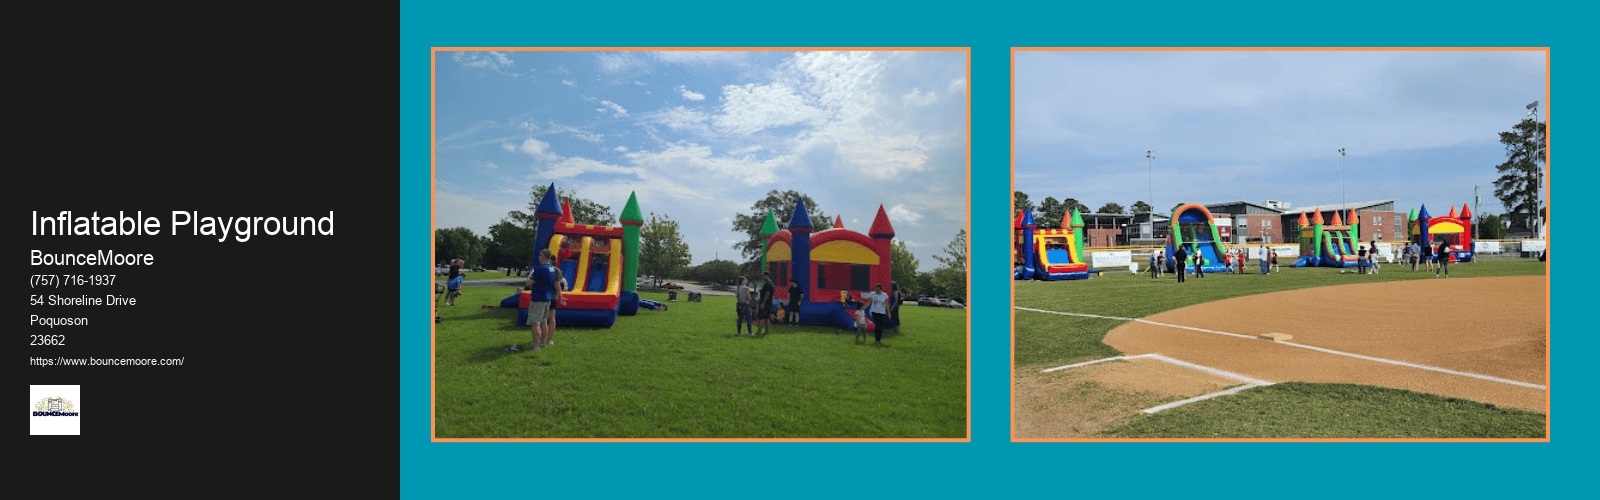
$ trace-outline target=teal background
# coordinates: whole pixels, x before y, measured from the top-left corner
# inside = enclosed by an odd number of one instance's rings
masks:
[[[1552,260],[1551,443],[1013,443],[1009,442],[1010,288],[1006,233],[1010,218],[1010,47],[1017,46],[1551,46],[1552,98],[1540,100],[1551,122],[1552,200],[1586,215],[1597,183],[1594,151],[1594,15],[1572,5],[1456,2],[1404,7],[1398,3],[1230,4],[1141,2],[1129,7],[1059,3],[1032,5],[992,2],[883,5],[864,2],[734,3],[685,2],[566,4],[511,2],[470,7],[461,2],[401,2],[400,51],[400,487],[404,497],[447,497],[505,494],[524,496],[918,496],[1039,495],[1056,497],[1246,493],[1252,496],[1586,496],[1579,474],[1594,470],[1589,455],[1595,442],[1595,328],[1586,325],[1589,290],[1561,272]],[[430,48],[435,46],[862,47],[971,46],[971,283],[971,443],[433,443],[429,441],[429,305],[424,296],[403,291],[429,288],[422,270],[430,267]],[[1573,246],[1550,245],[1556,255],[1582,259],[1592,221],[1578,219],[1557,229]]]

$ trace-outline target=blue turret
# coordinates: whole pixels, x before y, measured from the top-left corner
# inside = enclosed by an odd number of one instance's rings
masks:
[[[536,210],[535,214],[538,219],[535,245],[529,269],[539,264],[538,259],[540,251],[548,248],[557,221],[562,215],[562,210],[559,202],[555,185],[552,183],[547,189]]]
[[[803,198],[797,202],[788,224],[788,229],[791,234],[791,278],[793,283],[799,283],[804,293],[811,287],[809,254],[810,250],[810,233],[813,228]],[[802,303],[806,303],[803,297]]]

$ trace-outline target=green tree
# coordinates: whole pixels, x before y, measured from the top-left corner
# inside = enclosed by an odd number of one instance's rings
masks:
[[[1497,239],[1504,239],[1507,234],[1506,220],[1497,214],[1490,214],[1478,216],[1476,239],[1486,240]]]
[[[1116,214],[1120,214],[1124,213],[1124,208],[1119,204],[1112,202],[1108,202],[1101,206],[1095,213]]]
[[[1153,208],[1147,203],[1141,200],[1135,202],[1131,208],[1131,214],[1145,214],[1150,212]]]
[[[904,241],[896,240],[890,245],[891,259],[891,277],[892,281],[900,284],[904,288],[912,285],[915,281],[920,263],[916,256],[907,249]]]
[[[481,265],[484,251],[483,241],[469,229],[464,227],[435,230],[435,252],[438,260],[463,259],[469,265]]]
[[[967,299],[967,233],[963,228],[952,241],[946,245],[941,255],[936,255],[935,259],[943,265],[932,272],[931,281],[949,298],[955,298],[961,300],[965,303]]]
[[[778,222],[780,229],[788,227],[789,219],[792,215],[797,200],[804,200],[812,225],[818,230],[831,227],[833,220],[819,208],[815,200],[805,194],[791,190],[782,191],[770,190],[766,197],[752,205],[750,213],[736,214],[733,221],[732,232],[747,234],[747,239],[735,246],[745,258],[757,262],[753,267],[759,267],[761,250],[766,241],[758,234],[769,210]]]
[[[1500,141],[1505,147],[1506,161],[1495,167],[1500,176],[1494,182],[1496,198],[1500,199],[1514,222],[1523,222],[1532,229],[1532,218],[1543,209],[1539,201],[1546,147],[1546,125],[1530,117],[1516,124],[1512,131],[1500,132]],[[1537,101],[1528,107],[1536,113]]]
[[[1047,197],[1042,201],[1038,207],[1040,214],[1036,219],[1036,227],[1043,229],[1058,229],[1062,227],[1061,221],[1066,215],[1070,213],[1064,204],[1052,197]]]
[[[515,222],[509,217],[490,227],[489,235],[501,260],[495,264],[515,268],[528,268],[533,261],[535,253],[534,248],[536,237],[536,227],[530,225],[526,226]]]
[[[676,276],[684,270],[691,260],[689,249],[679,230],[679,224],[665,215],[659,216],[652,212],[647,219],[640,231],[639,265],[642,272],[658,277],[667,277]]]
[[[740,265],[734,262],[726,260],[717,259],[700,264],[694,268],[693,278],[700,281],[715,284],[722,284],[739,275]]]
[[[1020,191],[1014,191],[1014,207],[1012,213],[1014,218],[1016,213],[1025,210],[1032,212],[1035,207],[1029,199],[1029,195]]]

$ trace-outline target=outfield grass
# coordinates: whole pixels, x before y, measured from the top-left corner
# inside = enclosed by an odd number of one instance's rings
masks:
[[[1171,409],[1154,415],[1138,415],[1127,425],[1102,433],[1106,437],[1404,437],[1435,438],[1466,437],[1544,437],[1544,414],[1401,390],[1356,385],[1285,383]],[[1206,302],[1247,295],[1334,285],[1433,278],[1433,273],[1387,264],[1379,274],[1359,275],[1330,268],[1287,268],[1271,275],[1210,273],[1205,279],[1191,277],[1180,287],[1171,275],[1157,281],[1144,274],[1115,273],[1087,281],[1015,282],[1015,306],[1036,309],[1135,318]],[[1063,316],[1019,310],[1014,311],[1014,365],[1023,370],[1111,357],[1123,354],[1102,342],[1106,334],[1124,321]],[[1530,260],[1491,260],[1450,266],[1451,279],[1545,274],[1545,263]]]
[[[443,322],[436,324],[436,433],[437,437],[580,438],[961,438],[967,435],[967,342],[964,310],[904,307],[902,334],[886,333],[882,346],[854,340],[851,332],[838,333],[830,327],[773,325],[771,334],[756,338],[734,336],[733,297],[705,296],[702,303],[674,302],[667,313],[640,309],[638,316],[621,316],[613,328],[558,327],[554,346],[540,351],[506,352],[505,346],[530,342],[530,328],[513,325],[517,310],[508,308],[481,309],[513,293],[512,287],[469,287],[454,307],[439,307]],[[646,293],[642,297],[665,302],[665,293]]]
[[[1546,418],[1543,414],[1471,401],[1397,389],[1347,384],[1323,384],[1292,382],[1247,390],[1231,396],[1198,402],[1156,414],[1137,418],[1125,426],[1102,433],[1103,437],[1129,438],[1545,438]]]

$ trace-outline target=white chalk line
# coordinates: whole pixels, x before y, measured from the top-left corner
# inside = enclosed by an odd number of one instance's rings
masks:
[[[1548,390],[1545,385],[1536,384],[1475,373],[1459,371],[1450,369],[1346,352],[1287,341],[1272,341],[1276,344],[1306,349],[1331,354],[1387,364],[1472,378],[1539,390]],[[1020,310],[1069,316],[1140,322],[1153,325],[1194,331],[1249,340],[1264,340],[1252,336],[1188,326],[1165,323],[1136,318],[1128,318],[1044,310],[1020,307],[1015,308]]]
[[[1148,354],[1129,356],[1120,356],[1095,360],[1045,369],[1045,373],[1061,370],[1091,365],[1109,361],[1143,359],[1152,359],[1246,383],[1247,384],[1217,392],[1194,397],[1142,410],[1143,413],[1150,414],[1196,402],[1237,393],[1248,389],[1273,385],[1273,383],[1260,380],[1219,369],[1182,361],[1162,355],[1152,353]]]

